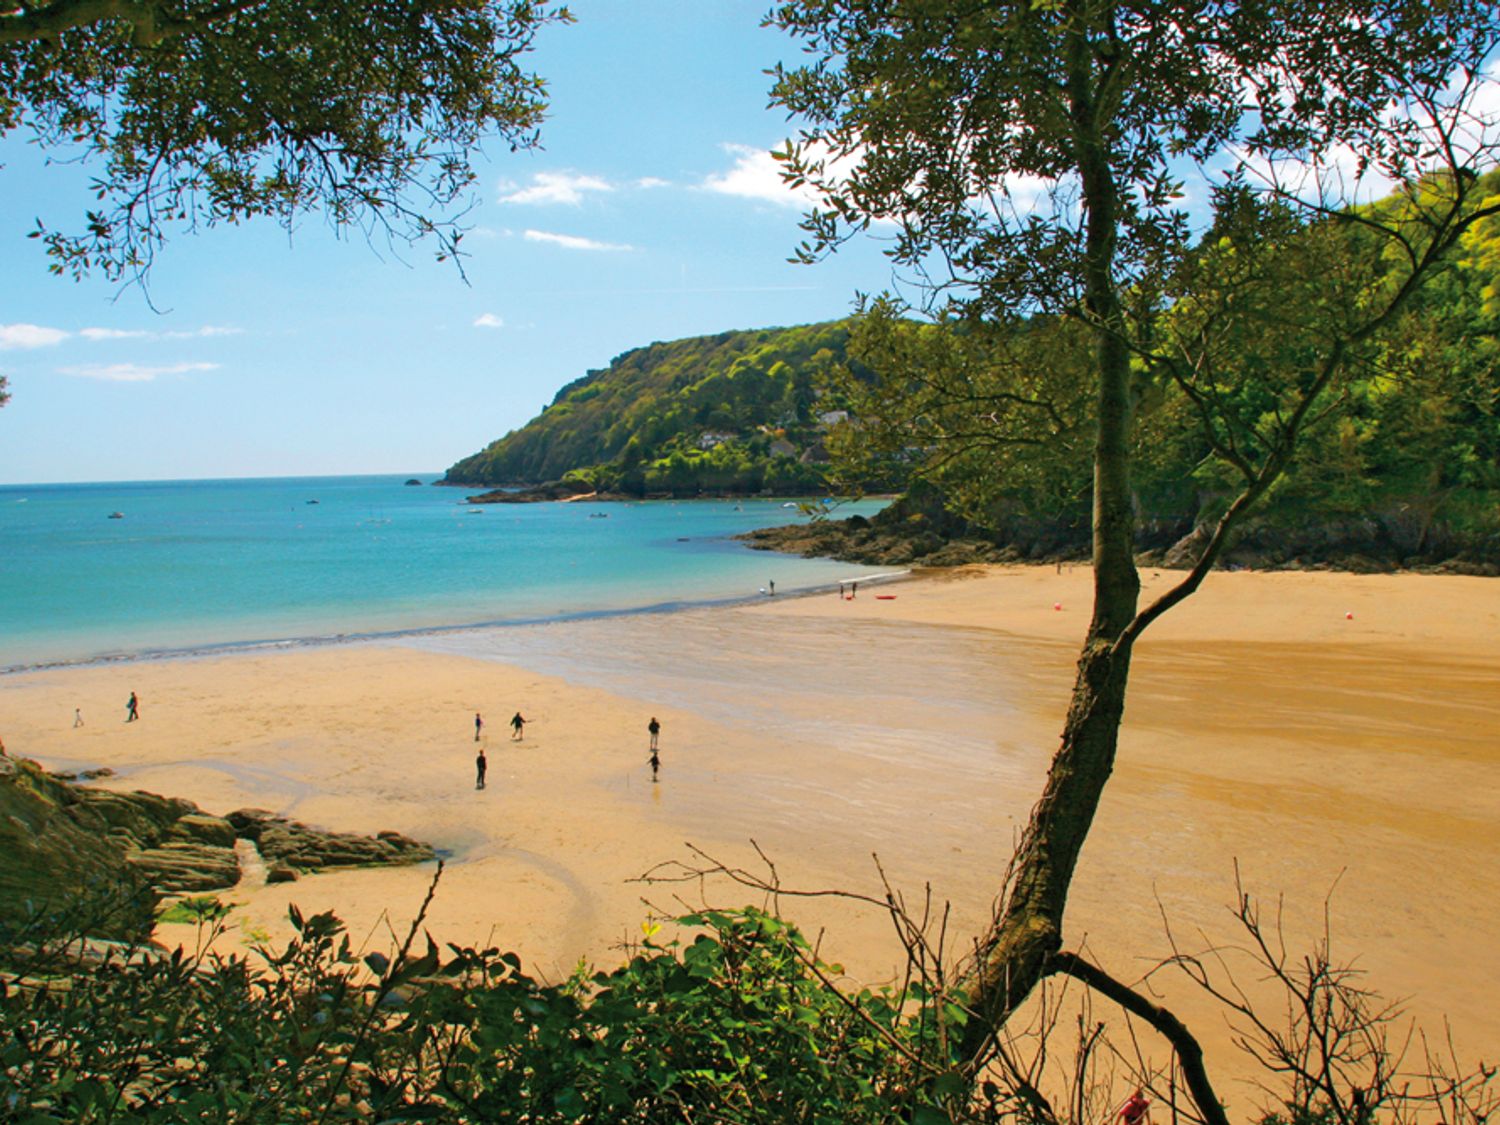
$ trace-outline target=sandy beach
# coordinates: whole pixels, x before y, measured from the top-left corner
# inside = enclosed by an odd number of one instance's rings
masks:
[[[647,916],[701,901],[699,886],[644,886],[630,880],[693,844],[736,864],[754,864],[754,838],[790,887],[876,890],[874,853],[900,888],[952,901],[952,934],[977,933],[1042,779],[1062,721],[1091,591],[1087,568],[990,568],[939,574],[841,597],[770,598],[753,606],[438,635],[407,640],[48,670],[0,677],[0,734],[10,751],[55,768],[112,767],[110,785],[188,797],[214,813],[255,805],[338,831],[397,830],[434,843],[449,859],[427,927],[441,940],[514,948],[534,971],[557,978],[582,959],[607,965]],[[1162,915],[1189,948],[1228,938],[1236,861],[1247,888],[1272,904],[1284,894],[1287,937],[1295,948],[1318,936],[1329,892],[1335,946],[1368,973],[1367,981],[1435,1029],[1446,1014],[1462,1056],[1493,1056],[1500,1041],[1500,958],[1495,957],[1500,852],[1500,583],[1474,577],[1216,573],[1197,596],[1153,626],[1138,648],[1118,765],[1075,882],[1067,933],[1118,976],[1134,980],[1168,952]],[[375,946],[409,921],[433,873],[428,867],[318,875],[290,885],[234,889],[236,942],[283,936],[286,905],[335,910]],[[783,904],[855,978],[877,982],[892,975],[899,952],[878,915],[819,898]],[[1165,994],[1195,1019],[1216,1065],[1241,1076],[1223,1019],[1176,983]],[[474,712],[484,713],[489,788],[473,789]],[[651,782],[645,727],[652,714],[663,723],[660,783]],[[721,906],[745,902],[747,893],[719,882],[700,892]],[[523,741],[511,742],[506,723],[517,709],[529,720]],[[129,692],[140,695],[141,722],[123,723]],[[1148,594],[1178,576],[1145,571]],[[1254,1098],[1239,1086],[1226,1093],[1243,1110]]]

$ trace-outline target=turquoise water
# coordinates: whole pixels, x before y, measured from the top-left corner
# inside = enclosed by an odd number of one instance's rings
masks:
[[[472,511],[460,489],[404,486],[405,475],[22,486],[0,486],[0,669],[268,642],[306,642],[353,636],[554,619],[755,597],[772,580],[780,594],[825,585],[869,569],[750,550],[729,538],[738,532],[805,519],[779,500],[493,505]],[[875,512],[878,501],[849,505],[840,514]]]

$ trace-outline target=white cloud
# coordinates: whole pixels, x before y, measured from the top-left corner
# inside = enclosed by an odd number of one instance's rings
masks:
[[[80,330],[79,335],[83,338],[94,341],[134,339],[161,340],[201,339],[241,334],[245,330],[233,327],[208,325],[194,329],[158,331],[136,329],[130,330],[96,327],[90,327]]]
[[[96,327],[89,327],[81,330],[78,334],[83,338],[91,340],[113,340],[133,338],[143,338],[153,335],[145,330],[125,330]]]
[[[68,338],[70,334],[64,330],[23,323],[0,325],[0,350],[27,349],[54,346]]]
[[[473,327],[491,329],[498,329],[504,327],[504,320],[500,317],[492,313],[487,312],[477,317],[473,322]]]
[[[534,175],[529,186],[521,188],[509,183],[502,183],[499,201],[504,203],[525,204],[558,204],[579,205],[587,192],[606,193],[614,191],[613,185],[599,177],[565,172],[542,172]]]
[[[634,186],[639,189],[651,189],[671,186],[670,181],[656,177],[649,176],[640,178],[636,180]]]
[[[58,368],[58,374],[114,382],[150,382],[161,376],[218,370],[220,364],[197,362],[186,362],[171,365],[149,366],[127,363],[100,365],[86,365]]]
[[[632,251],[634,247],[624,244],[602,242],[582,237],[528,229],[523,233],[524,240],[554,244],[568,249],[611,252],[620,251]]]
[[[709,175],[702,184],[703,189],[716,193],[745,198],[791,207],[803,208],[815,201],[815,193],[807,188],[793,190],[783,179],[781,165],[774,159],[769,151],[738,144],[724,144],[723,149],[734,157],[733,167],[726,172]]]

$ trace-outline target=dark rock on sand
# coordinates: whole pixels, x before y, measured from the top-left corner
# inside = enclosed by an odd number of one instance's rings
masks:
[[[228,819],[195,812],[183,816],[174,823],[169,833],[171,838],[223,848],[233,849],[236,833],[234,827]]]
[[[119,792],[74,785],[31,761],[0,755],[0,928],[25,925],[29,918],[73,909],[84,899],[91,900],[90,915],[80,921],[87,934],[133,940],[149,935],[160,894],[209,891],[234,886],[241,877],[234,846],[239,837],[256,842],[268,866],[268,882],[284,882],[326,867],[415,863],[436,858],[431,847],[391,831],[371,837],[321,831],[262,810],[240,810],[225,817],[211,816],[190,801],[143,792]]]
[[[171,841],[162,846],[126,853],[126,862],[142,874],[145,880],[162,893],[202,892],[233,886],[240,878],[239,864],[233,848],[182,841]]]
[[[394,832],[382,831],[374,838],[351,834],[320,831],[260,809],[241,809],[227,815],[239,836],[254,841],[269,866],[287,866],[306,873],[327,867],[410,864],[435,859],[436,855],[431,847]]]

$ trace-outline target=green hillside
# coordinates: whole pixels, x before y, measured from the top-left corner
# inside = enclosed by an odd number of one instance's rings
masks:
[[[823,324],[724,333],[637,348],[562,388],[540,416],[448,470],[448,483],[483,486],[555,483],[632,495],[809,494],[923,486],[922,495],[960,517],[968,533],[1032,557],[1080,549],[1088,535],[1092,452],[1091,343],[1075,322],[1039,317],[1015,323],[921,323],[878,301],[863,317]],[[1472,229],[1444,269],[1384,331],[1366,341],[1326,409],[1309,426],[1295,460],[1239,535],[1238,558],[1254,565],[1292,558],[1398,560],[1500,557],[1500,222],[1491,220]],[[1235,479],[1206,437],[1197,404],[1141,354],[1134,478],[1142,549],[1166,549],[1218,518]],[[1225,342],[1214,398],[1242,446],[1277,416],[1273,386],[1297,384],[1310,330],[1289,322],[1279,331]],[[1235,256],[1272,246],[1273,232],[1257,229],[1241,250],[1225,239],[1207,242],[1201,251],[1202,287],[1235,270]],[[1294,236],[1304,240],[1340,230],[1323,248],[1324,257],[1357,256],[1359,227],[1313,227]],[[1321,276],[1289,274],[1282,299],[1310,309],[1326,296]],[[1183,305],[1161,313],[1163,330],[1193,314]],[[1378,269],[1361,284],[1385,284]],[[1371,206],[1399,207],[1396,197]]]
[[[850,323],[842,321],[796,327],[738,331],[648,345],[628,352],[562,388],[540,416],[448,469],[444,482],[468,485],[533,485],[574,476],[602,488],[636,494],[773,491],[787,493],[815,491],[823,487],[823,437],[844,406],[838,394],[821,389],[830,370],[845,363]]]

